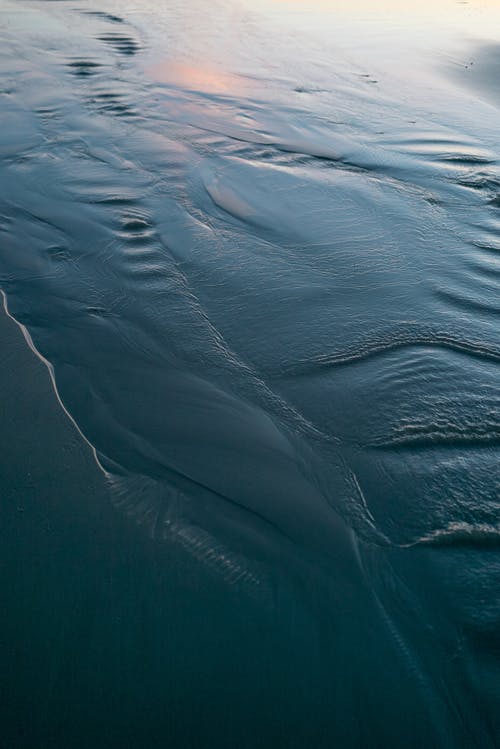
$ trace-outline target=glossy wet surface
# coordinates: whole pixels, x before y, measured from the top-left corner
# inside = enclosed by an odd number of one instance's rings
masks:
[[[80,499],[85,472],[63,473],[48,494],[73,498],[73,523],[54,504],[48,509],[59,531],[51,545],[36,521],[23,526],[19,544],[6,546],[6,576],[24,580],[10,593],[12,631],[22,622],[21,670],[37,657],[39,679],[52,685],[44,703],[27,677],[16,679],[11,653],[6,722],[9,746],[61,746],[306,747],[485,747],[498,745],[499,501],[499,165],[498,10],[487,2],[385,5],[283,2],[189,4],[58,2],[2,2],[0,281],[10,311],[50,368],[61,402],[96,455],[103,479],[102,496],[86,508]],[[50,622],[38,629],[41,601],[28,616],[34,579],[45,597],[55,596]],[[47,485],[42,477],[31,501],[46,503]],[[30,709],[33,718],[19,735],[19,715]],[[37,538],[41,549],[35,566],[28,551]]]

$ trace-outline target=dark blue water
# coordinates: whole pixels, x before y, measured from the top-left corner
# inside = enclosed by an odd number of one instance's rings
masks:
[[[6,747],[342,747],[493,747],[499,745],[499,464],[500,416],[499,367],[500,191],[497,9],[485,3],[440,3],[416,8],[388,4],[211,3],[54,2],[1,0],[0,281],[8,311],[22,327],[27,341],[47,365],[57,395],[52,402],[87,460],[57,459],[66,434],[22,416],[4,430],[9,442],[44,429],[35,483],[20,491],[10,459],[26,450],[5,450],[2,566],[7,605],[2,634],[5,669],[3,721]],[[16,382],[15,368],[5,367],[5,388]]]

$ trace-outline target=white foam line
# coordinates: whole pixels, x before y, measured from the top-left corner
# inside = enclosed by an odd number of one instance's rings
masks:
[[[96,463],[98,467],[107,478],[109,474],[105,469],[100,462],[98,458],[96,449],[83,433],[75,420],[65,406],[61,398],[57,387],[53,365],[41,354],[35,346],[31,336],[26,326],[20,323],[10,312],[8,308],[7,296],[4,290],[0,289],[3,301],[3,308],[6,314],[17,326],[21,331],[28,346],[35,355],[47,368],[54,392],[57,400],[62,410],[85,442],[90,447]]]

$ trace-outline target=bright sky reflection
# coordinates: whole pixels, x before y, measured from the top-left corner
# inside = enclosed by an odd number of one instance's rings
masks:
[[[188,90],[219,94],[224,94],[236,90],[242,91],[243,79],[239,76],[234,75],[217,68],[208,66],[204,64],[195,65],[168,61],[154,65],[149,70],[152,77],[163,82],[180,86]]]
[[[411,0],[259,0],[252,0],[252,6],[261,8],[291,16],[320,16],[325,23],[325,13],[330,17],[326,22],[332,22],[332,14],[344,21],[364,19],[371,22],[378,21],[382,24],[390,20],[395,23],[401,22],[408,25],[408,32],[413,27],[417,28],[422,25],[443,24],[454,29],[491,38],[499,27],[500,15],[500,2],[496,0],[421,0],[417,3]]]

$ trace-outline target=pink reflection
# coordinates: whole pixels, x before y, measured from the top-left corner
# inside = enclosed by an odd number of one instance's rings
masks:
[[[247,88],[247,83],[243,77],[201,64],[197,65],[191,65],[166,61],[148,68],[149,74],[157,81],[179,86],[185,89],[210,93],[222,94],[227,93],[240,93]]]

